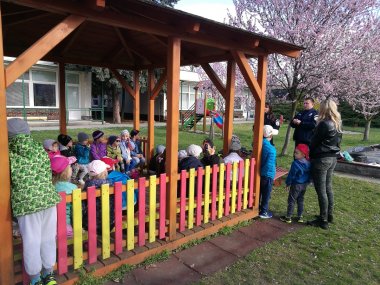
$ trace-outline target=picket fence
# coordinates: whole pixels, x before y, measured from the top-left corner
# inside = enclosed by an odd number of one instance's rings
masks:
[[[90,186],[86,192],[76,188],[70,196],[60,192],[62,200],[57,206],[57,258],[56,273],[61,275],[77,269],[84,265],[90,265],[100,260],[106,260],[111,257],[111,252],[116,255],[154,242],[158,239],[163,240],[167,239],[167,183],[169,179],[166,174],[162,174],[158,177],[154,176],[140,178],[136,181],[130,179],[125,186],[118,182],[112,188],[107,184],[102,185],[100,190]],[[177,216],[176,214],[177,231],[181,232],[237,212],[253,207],[255,198],[254,183],[254,172],[255,160],[251,158],[239,163],[214,165],[182,172],[178,175]],[[73,237],[68,239],[66,229],[66,203],[72,203]],[[98,237],[96,229],[96,200],[98,196],[101,201],[101,216],[102,234]],[[86,232],[82,227],[82,200],[87,200],[88,222],[88,229]],[[115,224],[114,229],[110,231],[110,199],[114,199],[114,206]],[[16,275],[16,282],[28,283],[27,275],[25,273]],[[23,259],[19,243],[15,253],[15,262],[19,262]],[[127,204],[126,211],[122,209],[122,192],[127,192]],[[134,189],[138,189],[138,202],[134,205]]]

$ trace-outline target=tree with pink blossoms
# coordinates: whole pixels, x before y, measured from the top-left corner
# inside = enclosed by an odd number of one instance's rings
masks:
[[[380,113],[380,17],[372,18],[360,28],[356,30],[353,44],[355,48],[355,52],[351,59],[350,63],[344,71],[340,75],[341,84],[342,88],[340,92],[346,101],[352,106],[353,110],[361,114],[366,121],[363,139],[365,141],[369,139],[370,126],[373,118]]]
[[[311,0],[233,0],[235,7],[235,15],[229,14],[229,24],[254,32],[262,33],[266,35],[305,47],[300,57],[296,59],[276,55],[269,57],[268,82],[277,87],[287,91],[287,99],[291,100],[292,104],[290,117],[294,117],[297,104],[306,97],[322,98],[336,95],[341,88],[339,77],[341,72],[346,69],[355,50],[352,47],[351,31],[362,24],[379,6],[379,0],[335,0],[329,1]],[[291,129],[289,125],[281,154],[286,154],[290,138]]]

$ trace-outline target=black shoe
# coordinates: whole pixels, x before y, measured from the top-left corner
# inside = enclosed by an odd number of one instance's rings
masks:
[[[321,219],[319,218],[316,219],[311,221],[307,221],[306,225],[307,224],[309,226],[320,227],[321,223]]]
[[[328,215],[328,223],[333,223],[334,222],[333,215]]]
[[[328,223],[327,221],[321,221],[319,227],[325,230],[327,230],[329,228]]]

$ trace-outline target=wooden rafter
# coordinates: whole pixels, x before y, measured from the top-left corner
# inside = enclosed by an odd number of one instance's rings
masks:
[[[243,52],[235,50],[231,51],[231,52],[249,88],[256,100],[261,100],[261,96],[262,92],[261,88],[258,83],[254,75],[250,66],[247,58],[244,54]]]
[[[78,38],[82,33],[82,32],[86,25],[86,22],[83,23],[83,24],[76,29],[70,38],[68,42],[64,47],[60,53],[63,56],[67,54],[70,49],[74,44]]]
[[[6,68],[6,87],[8,87],[20,76],[35,64],[39,60],[45,55],[49,52],[65,38],[70,34],[81,24],[85,21],[85,18],[80,16],[70,15],[57,25],[41,38],[37,41],[28,49],[19,56]]]
[[[130,59],[133,60],[134,60],[134,58],[130,49],[126,41],[119,28],[115,27],[114,26],[115,33],[116,31],[117,36],[122,44],[122,45],[127,53]]]
[[[47,12],[46,12],[30,17],[28,17],[22,18],[16,21],[13,21],[5,25],[4,26],[5,30],[6,29],[13,26],[26,23],[31,21],[46,17],[46,16],[50,16],[51,14]],[[33,9],[32,11],[34,11]]]
[[[113,74],[118,81],[122,86],[129,94],[131,96],[134,98],[135,98],[135,91],[126,81],[120,74],[118,71],[112,68],[109,68],[109,69]]]
[[[202,67],[204,71],[205,71],[209,78],[218,90],[224,99],[226,99],[226,87],[210,65],[211,64],[201,64]]]

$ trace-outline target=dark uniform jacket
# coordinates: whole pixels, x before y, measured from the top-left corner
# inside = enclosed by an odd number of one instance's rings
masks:
[[[295,141],[296,145],[301,144],[305,144],[310,145],[311,139],[313,134],[313,130],[315,129],[317,123],[318,113],[315,109],[311,108],[313,109],[307,110],[305,110],[296,114],[296,116],[292,119],[291,124],[290,122],[291,127],[295,128],[293,139]],[[293,123],[293,119],[296,119],[301,120],[301,124],[297,125]]]

